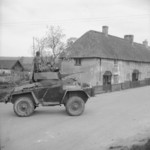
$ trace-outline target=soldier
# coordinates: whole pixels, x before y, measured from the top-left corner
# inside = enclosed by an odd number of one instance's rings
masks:
[[[42,72],[43,71],[43,67],[42,67],[44,63],[43,59],[41,58],[39,50],[38,52],[37,50],[36,55],[33,61],[34,65],[33,63],[34,67],[34,72]]]
[[[42,65],[44,62],[42,58],[40,56],[40,52],[38,51],[37,50],[36,55],[33,60],[32,73],[30,77],[30,80],[31,78],[33,82],[37,81],[34,79],[34,73],[40,72],[44,71],[42,69]]]

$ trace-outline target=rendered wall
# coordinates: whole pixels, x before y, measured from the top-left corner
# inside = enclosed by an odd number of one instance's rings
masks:
[[[141,63],[125,61],[117,61],[117,63],[114,62],[114,60],[106,59],[91,58],[87,59],[83,58],[81,62],[81,66],[76,66],[75,64],[75,60],[73,59],[67,60],[63,60],[61,66],[61,72],[64,73],[78,73],[71,76],[74,77],[78,79],[81,83],[88,83],[92,86],[99,85],[103,85],[103,76],[106,71],[110,71],[112,74],[111,82],[112,84],[116,84],[123,83],[127,81],[132,81],[132,74],[134,70],[135,69],[139,70],[140,74],[139,76],[139,80],[143,80],[146,78],[150,78],[150,64],[146,63]]]
[[[100,71],[100,66],[99,62],[100,63],[99,59],[98,59],[92,58],[94,59],[82,59],[81,64],[81,66],[76,66],[75,64],[75,60],[73,59],[67,60],[63,60],[61,66],[61,72],[64,73],[77,73],[68,77],[74,77],[82,83],[87,83],[91,85],[91,86],[98,85],[99,85]]]

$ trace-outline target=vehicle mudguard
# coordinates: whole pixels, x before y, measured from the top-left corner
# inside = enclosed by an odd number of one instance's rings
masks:
[[[86,102],[90,97],[84,90],[80,89],[81,90],[66,90],[64,95],[61,101],[61,104],[65,104],[66,102],[69,98],[69,97],[74,96],[79,96],[84,100],[85,104]]]
[[[39,103],[39,101],[35,95],[33,91],[25,91],[27,92],[18,93],[14,93],[11,95],[10,102],[13,103],[15,102],[16,97],[23,96],[24,95],[28,95],[32,96],[33,100],[33,101],[37,106]]]

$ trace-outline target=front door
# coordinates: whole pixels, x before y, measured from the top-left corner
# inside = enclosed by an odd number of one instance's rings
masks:
[[[138,81],[138,73],[133,72],[132,75],[132,81]]]
[[[103,75],[103,90],[106,91],[111,91],[111,75]]]

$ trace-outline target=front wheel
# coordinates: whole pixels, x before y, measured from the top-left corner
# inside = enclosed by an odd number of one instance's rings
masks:
[[[16,114],[17,115],[21,117],[26,117],[31,115],[34,111],[34,105],[31,97],[26,96],[22,96],[18,98],[17,98],[14,104],[14,111]]]
[[[85,104],[84,100],[80,97],[76,96],[74,96],[70,97],[67,101],[65,107],[66,105],[66,110],[69,115],[74,116],[78,116],[82,114],[84,110],[85,106]]]

